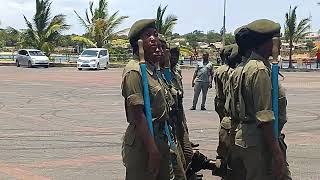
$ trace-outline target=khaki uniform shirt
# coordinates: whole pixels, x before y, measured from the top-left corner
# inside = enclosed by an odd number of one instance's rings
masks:
[[[176,90],[178,90],[181,96],[182,94],[182,97],[184,92],[183,91],[182,76],[181,70],[178,64],[172,69],[171,73],[172,75],[172,84]]]
[[[143,93],[143,89],[140,69],[139,62],[135,60],[133,60],[128,63],[123,72],[122,91],[122,95],[125,99],[125,104],[126,108],[132,106],[140,105],[144,105]],[[168,95],[167,89],[162,87],[163,86],[157,77],[157,75],[154,67],[147,63],[147,70],[148,76],[150,101],[151,105],[152,117],[153,121],[164,121],[169,119],[169,110],[170,108],[166,100]],[[127,119],[129,123],[133,121],[127,115]]]
[[[242,70],[248,59],[244,57],[242,57],[242,63],[239,64],[231,73],[225,87],[224,91],[226,95],[226,99],[225,108],[227,114],[229,114],[234,121],[239,122],[239,117],[240,111],[238,94],[239,94],[239,82],[242,71]]]
[[[225,106],[227,85],[227,81],[228,81],[233,69],[227,65],[223,65],[221,66],[215,70],[214,76],[215,88],[216,92],[216,96],[215,100],[216,110],[220,117],[220,119],[226,115],[224,112],[225,112],[224,108]]]
[[[239,97],[240,119],[241,123],[238,127],[235,139],[235,144],[242,147],[258,146],[264,144],[262,138],[262,132],[259,126],[262,122],[269,122],[274,120],[274,115],[272,109],[272,94],[271,73],[270,64],[268,60],[253,52],[250,57],[248,61],[243,68],[240,78],[239,85]]]
[[[281,132],[284,126],[287,121],[287,113],[286,109],[287,105],[287,100],[285,91],[286,91],[284,87],[280,84],[279,85],[279,100],[278,104],[279,108],[279,132]]]

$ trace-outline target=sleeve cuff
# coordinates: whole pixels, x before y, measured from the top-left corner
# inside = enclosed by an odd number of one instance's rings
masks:
[[[137,94],[133,94],[127,97],[127,105],[129,106],[144,105],[144,102],[143,95],[139,93],[135,93]]]
[[[274,121],[275,118],[274,115],[273,111],[269,110],[261,110],[263,111],[259,111],[256,113],[256,117],[259,122],[262,123]]]

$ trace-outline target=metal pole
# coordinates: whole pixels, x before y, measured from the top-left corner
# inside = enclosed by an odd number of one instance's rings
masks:
[[[225,40],[226,26],[226,0],[224,0],[224,10],[223,25],[222,40],[222,46],[224,49],[225,44]]]

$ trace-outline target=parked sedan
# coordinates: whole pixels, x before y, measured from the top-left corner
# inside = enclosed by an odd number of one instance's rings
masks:
[[[18,67],[22,66],[26,66],[30,68],[33,67],[38,66],[42,66],[46,68],[50,67],[49,66],[49,59],[44,53],[39,50],[33,49],[21,49],[20,51],[19,49],[16,59],[16,66]]]
[[[98,70],[102,68],[107,69],[109,64],[109,54],[107,49],[101,48],[89,48],[91,49],[87,49],[82,52],[78,60],[77,61],[77,66],[78,70],[87,69],[93,69]]]

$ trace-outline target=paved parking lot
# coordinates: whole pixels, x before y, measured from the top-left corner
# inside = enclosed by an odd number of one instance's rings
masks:
[[[124,179],[124,169],[121,162],[121,139],[127,125],[123,105],[120,89],[121,75],[122,69],[115,69],[96,71],[78,71],[74,68],[39,68],[33,69],[9,67],[0,67],[0,179],[93,179],[97,180],[104,179],[110,180],[117,179]],[[313,179],[320,179],[320,93],[320,73],[313,72],[311,73],[284,73],[287,77],[283,82],[288,94],[288,122],[285,128],[287,136],[288,152],[293,178],[302,180]],[[213,108],[214,91],[210,90],[206,112],[196,111],[186,111],[191,137],[194,142],[200,143],[201,150],[211,158],[215,157],[215,150],[217,143],[218,117]],[[183,70],[186,94],[184,103],[186,108],[191,106],[193,91],[190,86],[193,71],[189,70]],[[206,179],[218,179],[211,176],[209,172],[204,172]]]

